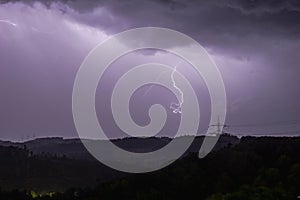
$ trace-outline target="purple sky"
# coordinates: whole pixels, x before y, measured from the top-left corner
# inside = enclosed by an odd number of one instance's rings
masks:
[[[65,1],[40,1],[45,3],[30,1],[14,1],[0,0],[0,60],[0,139],[19,140],[35,137],[53,136],[76,137],[71,108],[73,83],[81,62],[92,48],[109,36],[127,29],[146,26],[157,26],[175,29],[192,37],[205,47],[218,66],[224,79],[228,100],[228,110],[226,124],[244,125],[251,124],[248,126],[227,128],[229,132],[240,134],[262,134],[266,133],[291,134],[299,134],[300,127],[299,123],[291,123],[295,120],[300,120],[300,81],[299,77],[300,73],[300,2],[296,0],[283,1],[279,0],[255,1],[244,0],[204,1],[164,0],[96,1],[75,0]],[[175,64],[174,56],[162,53],[138,53],[131,54],[115,63],[113,67],[156,61]],[[153,99],[143,103],[149,104],[156,99],[161,88],[154,88],[150,95]],[[147,123],[147,117],[143,118],[136,117],[139,124]],[[189,66],[182,65],[180,69],[183,73]],[[163,103],[168,102],[172,96],[164,98]],[[118,72],[112,71],[110,76],[117,76]],[[112,133],[111,137],[119,137],[117,133]],[[178,116],[173,116],[175,124]],[[265,125],[277,122],[274,126]],[[139,117],[146,114],[140,112]],[[201,92],[197,93],[201,99]],[[99,107],[101,113],[101,103]]]

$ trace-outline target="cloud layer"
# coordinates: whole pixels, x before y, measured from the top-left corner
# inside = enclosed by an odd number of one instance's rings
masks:
[[[300,82],[298,77],[300,70],[299,62],[300,40],[300,5],[299,1],[293,0],[286,1],[280,0],[256,1],[245,0],[203,1],[166,0],[92,1],[77,0],[71,1],[16,1],[0,0],[0,89],[1,93],[0,114],[0,120],[1,126],[0,137],[10,139],[19,139],[24,136],[34,134],[38,136],[59,135],[70,137],[76,136],[72,119],[71,106],[72,85],[77,71],[83,59],[93,47],[111,35],[132,28],[147,26],[156,26],[170,28],[180,31],[192,37],[205,47],[218,65],[223,76],[227,90],[229,104],[228,123],[251,123],[295,119],[300,116],[300,93],[298,89]],[[244,134],[257,130],[233,130]],[[276,129],[269,132],[281,131]]]

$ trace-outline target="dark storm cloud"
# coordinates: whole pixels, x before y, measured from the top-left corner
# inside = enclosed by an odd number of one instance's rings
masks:
[[[97,0],[91,0],[87,1],[83,0],[45,0],[39,1],[50,8],[53,3],[60,4],[59,8],[62,12],[66,13],[83,22],[94,26],[105,27],[107,30],[118,31],[128,28],[149,25],[147,26],[161,25],[179,29],[183,31],[187,31],[191,34],[197,35],[203,30],[209,34],[216,35],[218,34],[223,35],[227,34],[239,36],[245,36],[253,34],[258,34],[262,36],[278,35],[276,36],[288,35],[291,37],[295,37],[299,35],[299,25],[298,20],[300,16],[300,3],[296,0],[287,0],[289,1],[279,0],[256,1],[251,0],[197,1],[193,0],[189,1],[179,0],[131,0],[127,1],[113,0],[109,1]],[[2,0],[2,3],[13,2],[24,2],[31,4],[37,1],[30,0],[16,1]],[[97,8],[104,8],[112,13],[103,13],[97,12]],[[69,7],[75,10],[72,14]]]
[[[145,26],[161,26],[178,30],[187,33],[191,36],[199,40],[203,45],[210,46],[226,47],[226,51],[235,51],[240,45],[246,53],[257,52],[257,44],[266,45],[271,41],[290,41],[297,40],[300,33],[300,26],[298,20],[300,18],[299,5],[298,1],[235,1],[231,0],[219,1],[158,1],[142,0],[120,1],[112,0],[114,1],[89,1],[90,3],[85,4],[80,1],[68,1],[68,5],[82,14],[75,13],[71,14],[75,19],[84,23],[102,28],[109,33],[113,33],[136,27]],[[106,9],[106,13],[96,11],[99,6]],[[237,51],[241,53],[241,48]]]
[[[241,9],[243,12],[248,13],[258,14],[269,13],[275,13],[285,11],[300,11],[300,4],[298,0],[266,0],[262,1],[256,0],[235,0],[233,1],[228,1],[228,5],[236,9]]]
[[[198,6],[196,5],[213,5],[225,7],[231,7],[235,9],[239,9],[248,13],[254,13],[275,12],[279,12],[284,10],[291,11],[300,11],[300,4],[298,0],[266,0],[262,1],[256,0],[221,0],[223,1],[215,0],[206,1],[204,0],[187,0],[189,1],[181,0],[154,0],[132,1],[133,0],[126,1],[112,0],[108,1],[100,0],[39,0],[47,6],[53,2],[60,2],[64,4],[72,5],[75,8],[81,10],[89,9],[103,4],[112,4],[116,3],[129,4],[133,2],[137,4],[142,4],[146,2],[155,2],[170,8],[173,9],[185,7],[188,5]],[[38,0],[0,0],[1,3],[15,2],[19,2],[30,3],[37,1]]]
[[[125,1],[113,0],[111,1],[67,1],[67,5],[79,12],[72,12],[65,8],[65,12],[69,13],[72,18],[82,23],[101,28],[109,34],[112,34],[132,28],[147,26],[158,26],[170,28],[186,33],[197,40],[214,54],[227,54],[238,59],[248,60],[252,57],[258,56],[262,59],[271,60],[275,58],[276,62],[267,66],[282,67],[282,62],[290,61],[289,67],[297,67],[298,58],[294,55],[297,51],[300,32],[300,25],[299,1],[280,1],[276,0],[260,1],[241,1],[235,0],[215,1],[189,1],[179,0],[175,1],[143,0],[135,0]],[[280,59],[285,56],[287,59]]]

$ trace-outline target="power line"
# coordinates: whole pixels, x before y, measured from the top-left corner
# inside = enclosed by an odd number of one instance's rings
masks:
[[[273,132],[268,132],[268,131],[263,133],[253,132],[242,133],[230,132],[227,131],[223,133],[225,133],[233,135],[239,135],[243,136],[247,135],[262,136],[292,136],[290,135],[296,136],[300,136],[300,130],[296,130],[294,131],[289,131]],[[294,134],[297,133],[299,134]]]
[[[226,124],[223,126],[227,128],[236,127],[257,127],[274,126],[289,126],[294,125],[292,126],[299,125],[300,125],[300,120],[289,120],[288,121],[284,121],[270,122],[262,123],[242,124]]]
[[[286,136],[291,135],[300,136],[300,129],[296,126],[300,126],[300,120],[287,120],[283,121],[278,121],[261,123],[241,124],[224,124],[223,126],[223,130],[222,132],[234,135],[247,135],[268,136]],[[247,129],[242,130],[245,133],[237,133],[235,128],[248,128],[253,129],[260,128],[260,130],[251,131],[247,131]],[[220,126],[219,122],[218,124],[214,125],[210,125],[213,126]],[[285,131],[284,129],[291,129]],[[273,129],[271,130],[265,130],[267,129]]]

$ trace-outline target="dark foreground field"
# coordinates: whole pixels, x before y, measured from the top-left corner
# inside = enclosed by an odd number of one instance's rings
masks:
[[[282,200],[300,199],[300,137],[291,138],[285,137],[278,138],[270,137],[244,137],[240,139],[230,136],[222,136],[216,149],[203,159],[198,159],[196,153],[201,144],[200,142],[196,143],[193,148],[188,151],[183,158],[166,168],[155,172],[144,174],[131,174],[121,173],[104,166],[90,157],[82,157],[84,149],[78,151],[80,144],[73,141],[70,147],[70,141],[60,141],[60,145],[66,145],[65,152],[77,152],[79,156],[57,152],[41,152],[36,145],[24,144],[2,143],[0,149],[0,200],[16,199],[25,200],[29,199],[44,200],[48,199],[59,200],[136,199],[169,199],[238,200]],[[48,145],[42,144],[40,148]]]

